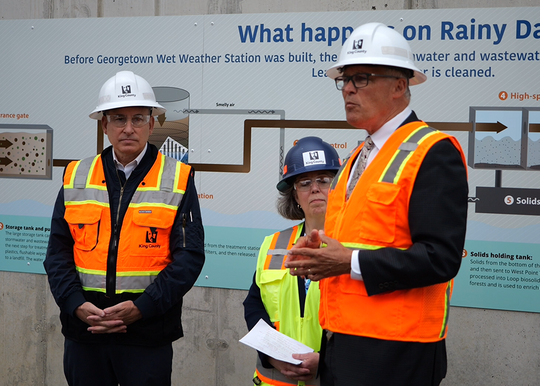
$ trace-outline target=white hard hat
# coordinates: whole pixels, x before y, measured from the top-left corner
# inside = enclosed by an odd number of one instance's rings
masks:
[[[403,36],[393,29],[381,23],[367,23],[356,28],[345,42],[340,53],[339,61],[326,72],[327,76],[333,79],[341,75],[343,67],[350,65],[369,65],[392,66],[412,70],[415,76],[409,80],[410,85],[414,85],[422,83],[427,79],[426,75],[415,66],[412,52],[409,45]]]
[[[121,71],[106,81],[103,85],[99,93],[98,104],[89,116],[93,119],[101,119],[103,111],[120,108],[129,107],[152,107],[152,115],[161,115],[167,110],[157,102],[152,88],[146,80],[130,71]]]

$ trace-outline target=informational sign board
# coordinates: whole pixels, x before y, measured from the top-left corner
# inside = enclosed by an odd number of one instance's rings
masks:
[[[470,186],[468,227],[462,267],[456,280],[452,305],[461,306],[540,312],[540,121],[540,84],[536,76],[540,63],[540,8],[493,8],[428,10],[222,15],[94,19],[0,20],[0,81],[4,91],[0,96],[0,270],[44,274],[42,263],[47,245],[52,210],[67,161],[94,155],[109,143],[89,114],[96,106],[100,86],[118,71],[130,70],[148,80],[167,112],[157,118],[155,132],[149,140],[167,154],[194,165],[206,236],[205,245],[207,260],[197,286],[247,289],[252,281],[258,250],[264,236],[294,224],[278,216],[275,205],[284,156],[298,138],[315,134],[333,145],[343,158],[367,135],[346,125],[342,96],[324,72],[337,61],[343,43],[357,25],[379,21],[395,28],[411,44],[417,66],[429,77],[426,83],[411,87],[413,108],[421,119],[458,138],[467,155]]]

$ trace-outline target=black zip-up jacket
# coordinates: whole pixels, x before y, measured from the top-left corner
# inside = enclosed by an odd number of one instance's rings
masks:
[[[199,275],[204,263],[204,234],[198,198],[193,179],[193,170],[188,180],[187,188],[177,213],[170,236],[170,246],[172,261],[157,277],[155,281],[141,294],[130,293],[114,294],[116,275],[116,262],[115,233],[119,236],[125,212],[136,189],[153,165],[159,152],[155,146],[148,144],[147,150],[140,163],[125,183],[121,202],[119,202],[123,181],[117,173],[112,154],[112,147],[104,149],[102,156],[111,212],[111,236],[107,268],[107,293],[92,291],[84,291],[75,268],[73,253],[74,242],[65,218],[64,191],[62,186],[58,195],[52,216],[50,237],[44,265],[53,296],[61,311],[62,332],[65,337],[80,342],[113,342],[121,344],[148,346],[156,346],[171,342],[183,336],[181,321],[182,298],[193,286]],[[90,326],[75,316],[75,310],[87,300],[102,309],[115,305],[127,300],[132,300],[144,317],[128,326],[127,333],[117,334],[92,334],[86,330]],[[119,223],[115,225],[118,207],[120,210]]]

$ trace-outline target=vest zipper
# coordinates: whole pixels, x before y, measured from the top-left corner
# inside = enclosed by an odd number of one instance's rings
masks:
[[[183,244],[183,248],[187,247],[186,246],[186,232],[185,230],[187,222],[187,217],[186,213],[182,213],[182,218],[183,218],[182,222],[182,226]]]
[[[107,296],[111,297],[115,295],[116,289],[116,269],[118,252],[119,236],[118,225],[125,183],[123,185],[119,175],[118,177],[121,185],[120,195],[118,204],[115,223],[114,227],[113,242],[113,252],[108,258],[108,262],[106,278],[106,292]],[[116,174],[118,175],[118,169]]]

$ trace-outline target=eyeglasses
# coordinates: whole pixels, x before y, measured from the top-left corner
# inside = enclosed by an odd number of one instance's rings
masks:
[[[312,189],[312,183],[316,183],[321,190],[325,190],[329,188],[332,182],[333,178],[329,176],[323,176],[313,179],[302,179],[294,183],[295,190],[299,191],[304,192],[308,191]]]
[[[336,88],[341,91],[351,80],[356,89],[363,88],[367,86],[369,82],[369,77],[392,78],[399,79],[403,77],[390,75],[386,75],[370,73],[358,73],[351,76],[340,76],[335,79]]]
[[[119,115],[108,115],[106,116],[109,123],[116,128],[122,128],[126,127],[128,120],[128,116],[117,114]],[[137,114],[131,117],[131,126],[135,128],[139,128],[149,123],[150,119],[150,115]]]

